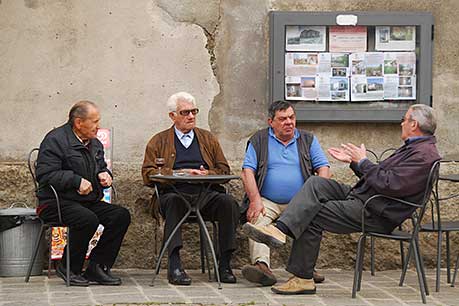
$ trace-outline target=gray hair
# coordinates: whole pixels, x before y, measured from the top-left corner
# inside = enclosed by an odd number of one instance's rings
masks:
[[[98,109],[98,108],[94,102],[84,100],[78,102],[73,105],[69,112],[68,121],[72,127],[73,127],[75,119],[77,118],[86,119],[88,115],[89,109],[91,107]]]
[[[196,101],[194,97],[190,94],[186,92],[179,92],[170,96],[167,101],[167,107],[169,112],[175,112],[177,109],[177,105],[179,101],[183,101],[189,103],[191,103],[196,109]]]
[[[411,112],[411,116],[410,114],[411,119],[416,120],[418,123],[420,130],[426,135],[434,135],[436,129],[437,123],[433,108],[424,104],[415,104],[410,106]]]

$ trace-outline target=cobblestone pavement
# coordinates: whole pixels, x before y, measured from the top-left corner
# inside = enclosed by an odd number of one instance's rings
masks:
[[[401,271],[391,271],[377,272],[375,277],[366,272],[363,277],[362,288],[356,299],[351,299],[351,292],[353,277],[353,271],[329,270],[323,270],[319,271],[326,277],[325,283],[317,285],[317,295],[309,295],[283,296],[272,293],[269,287],[261,287],[250,283],[243,279],[239,270],[234,271],[238,279],[238,284],[223,284],[223,289],[219,290],[215,282],[209,282],[207,274],[201,274],[198,270],[188,271],[193,280],[192,286],[173,286],[168,284],[164,269],[156,280],[154,288],[150,285],[153,272],[149,270],[126,269],[114,271],[123,278],[123,285],[115,287],[93,285],[89,287],[66,287],[63,281],[54,275],[49,279],[45,276],[34,276],[27,285],[22,277],[0,278],[0,306],[25,305],[37,306],[46,305],[164,305],[170,304],[205,305],[306,305],[335,306],[360,305],[370,306],[423,305],[419,293],[416,272],[408,271],[407,279],[404,287],[398,287],[398,280]],[[444,281],[446,273],[442,272],[443,280],[440,292],[432,292],[427,301],[427,305],[459,305],[459,288],[452,288]],[[429,290],[434,291],[435,276],[433,269],[427,272]],[[274,270],[280,281],[288,280],[289,274],[282,270]]]

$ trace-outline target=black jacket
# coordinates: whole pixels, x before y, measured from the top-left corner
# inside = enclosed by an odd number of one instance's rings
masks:
[[[82,144],[75,135],[69,123],[67,123],[49,132],[41,143],[37,161],[36,173],[39,184],[38,198],[41,203],[54,198],[52,191],[47,187],[50,183],[56,189],[61,199],[71,200],[79,202],[90,202],[99,201],[103,196],[103,188],[100,184],[97,175],[102,172],[106,172],[111,174],[104,159],[104,152],[102,143],[97,139],[91,139],[87,147]],[[87,195],[80,195],[78,191],[82,177],[91,182],[93,191]]]

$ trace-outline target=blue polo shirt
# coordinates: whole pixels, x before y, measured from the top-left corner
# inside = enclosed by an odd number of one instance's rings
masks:
[[[274,134],[272,128],[269,128],[267,174],[260,192],[261,196],[279,204],[287,204],[302,187],[304,180],[301,170],[299,159],[297,144],[297,140],[301,135],[295,128],[294,138],[285,146]],[[312,165],[314,170],[324,166],[329,166],[328,161],[315,135],[310,147],[310,153]],[[257,156],[254,147],[249,143],[242,168],[245,169],[252,169],[255,173],[257,170]]]

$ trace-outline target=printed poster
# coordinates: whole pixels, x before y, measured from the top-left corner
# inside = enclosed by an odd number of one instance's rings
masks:
[[[363,52],[367,51],[367,26],[330,26],[329,31],[329,52]]]

